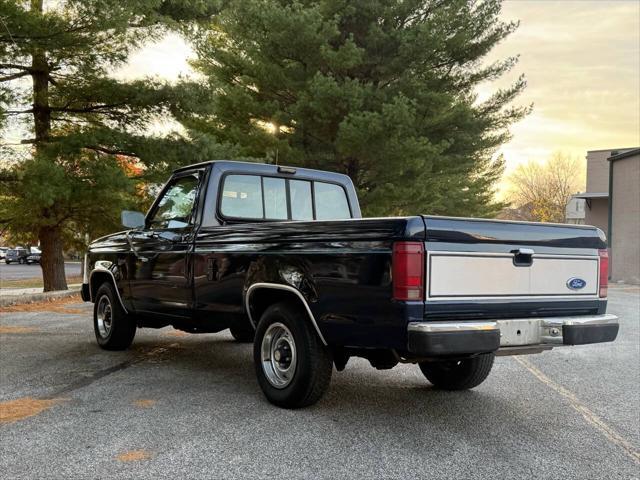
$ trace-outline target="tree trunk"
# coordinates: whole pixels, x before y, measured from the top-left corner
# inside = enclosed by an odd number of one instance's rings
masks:
[[[42,252],[41,261],[41,268],[43,273],[44,291],[67,290],[67,285],[64,266],[62,232],[60,227],[53,226],[51,227],[42,227],[39,231],[39,235],[40,247]]]
[[[34,145],[36,157],[38,156],[43,146],[49,139],[51,128],[51,114],[49,102],[49,77],[51,68],[47,60],[46,51],[40,47],[35,47],[31,52],[31,72],[33,87],[33,110],[35,141]],[[43,220],[53,223],[54,225],[44,226],[39,229],[38,236],[42,252],[41,265],[43,275],[44,291],[66,290],[67,286],[64,267],[62,229],[54,223],[58,222],[53,213],[49,218],[47,214],[43,212]],[[31,12],[43,14],[43,0],[31,0]]]
[[[357,158],[349,157],[347,161],[345,174],[349,176],[356,187],[359,186],[359,174],[360,176],[359,167],[359,162]]]

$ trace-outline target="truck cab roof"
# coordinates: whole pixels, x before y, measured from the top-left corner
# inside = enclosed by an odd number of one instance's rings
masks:
[[[178,168],[173,171],[174,174],[200,168],[206,168],[214,166],[225,171],[242,171],[243,173],[268,174],[279,176],[287,176],[300,177],[337,183],[345,185],[352,184],[351,179],[346,175],[338,173],[306,168],[250,162],[229,160],[211,160]]]

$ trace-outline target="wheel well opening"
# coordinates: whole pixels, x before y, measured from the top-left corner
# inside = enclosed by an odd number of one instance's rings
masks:
[[[106,282],[111,282],[113,285],[113,280],[110,274],[103,272],[96,271],[91,275],[90,282],[90,287],[91,299],[95,302],[95,297],[98,289],[102,284]]]
[[[289,291],[265,287],[266,288],[259,288],[251,292],[248,307],[250,311],[251,317],[256,326],[266,309],[271,305],[285,301],[297,305],[304,310],[304,306],[303,303],[297,295]]]

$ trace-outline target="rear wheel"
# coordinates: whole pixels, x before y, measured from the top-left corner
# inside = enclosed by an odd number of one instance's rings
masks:
[[[25,259],[22,258],[21,257],[18,261],[19,264],[23,264],[25,263]]]
[[[424,375],[430,383],[439,388],[446,390],[464,390],[473,388],[481,384],[488,376],[492,368],[495,356],[492,352],[465,359],[459,360],[445,360],[419,363],[419,367]]]
[[[96,299],[94,305],[94,330],[98,345],[102,348],[108,350],[124,350],[130,346],[135,335],[137,326],[134,318],[125,312],[117,297],[115,290],[112,284],[107,282],[102,284],[98,289],[96,293]]]
[[[262,316],[257,328],[254,341],[254,364],[259,385],[270,402],[282,408],[299,408],[312,405],[321,398],[329,386],[333,365],[331,352],[322,343],[303,311],[287,303],[279,303],[269,307]]]

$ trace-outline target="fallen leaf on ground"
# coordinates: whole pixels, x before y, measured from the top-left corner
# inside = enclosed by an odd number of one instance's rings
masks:
[[[177,330],[173,330],[168,332],[167,331],[166,335],[177,337],[184,337],[189,336],[189,334],[183,331]]]
[[[0,334],[15,334],[28,333],[32,333],[38,330],[32,327],[12,326],[4,325],[0,325]]]
[[[19,398],[19,399],[2,402],[0,402],[0,423],[9,423],[33,416],[37,415],[50,408],[63,400],[59,399],[37,399],[30,397]]]
[[[134,402],[135,405],[142,408],[148,408],[152,406],[156,403],[156,400],[148,399],[139,399]]]
[[[151,454],[144,450],[132,450],[134,451],[129,451],[122,453],[117,456],[117,459],[122,462],[130,462],[137,461],[146,460],[151,458]]]
[[[49,311],[58,313],[79,314],[86,313],[85,310],[77,308],[68,308],[67,305],[81,303],[82,301],[78,295],[74,295],[72,296],[44,301],[21,304],[0,307],[0,313],[25,312],[45,312]]]

